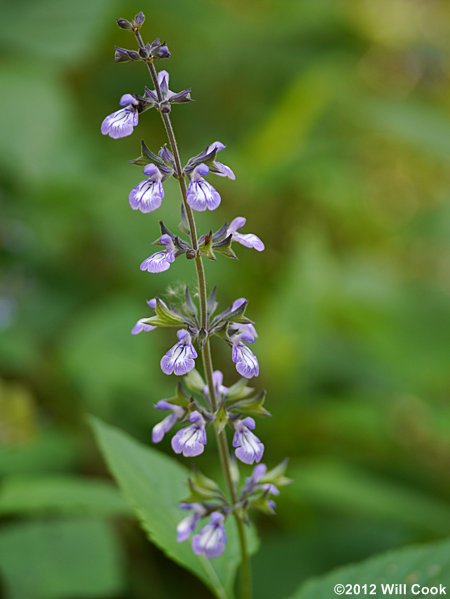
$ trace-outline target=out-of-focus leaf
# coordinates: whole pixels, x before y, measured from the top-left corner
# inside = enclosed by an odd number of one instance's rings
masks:
[[[130,513],[128,506],[115,488],[108,483],[99,480],[87,479],[79,477],[62,476],[20,477],[12,476],[3,480],[0,489],[0,515],[31,515],[37,513],[53,513],[74,514],[82,516],[91,516],[106,517],[120,515],[126,515]]]
[[[113,302],[106,302],[81,315],[67,332],[64,340],[63,359],[67,374],[81,390],[91,409],[98,414],[111,414],[120,406],[126,410],[129,403],[130,394],[143,398],[146,393],[145,403],[134,402],[134,415],[139,407],[145,413],[152,403],[156,402],[164,392],[164,382],[159,367],[160,357],[157,352],[157,338],[151,335],[135,337],[130,334],[131,329],[138,318],[150,312],[144,301],[142,313],[137,312],[135,303],[117,296]]]
[[[108,524],[99,521],[76,519],[75,520],[39,521],[11,524],[4,528],[0,534],[0,567],[8,599],[59,599],[115,597],[123,589],[123,567],[119,546]]]
[[[36,436],[31,438],[25,443],[0,447],[0,475],[37,473],[46,472],[60,472],[72,468],[80,461],[81,453],[76,439],[66,432],[60,431],[41,430]]]
[[[11,0],[5,0],[2,4],[2,19],[0,25],[0,37],[3,45],[7,45],[17,52],[39,58],[46,61],[51,60],[57,63],[73,63],[91,51],[92,44],[95,44],[96,36],[102,28],[103,22],[111,13],[111,2],[107,0],[99,0],[94,3],[87,0],[79,0],[75,3],[68,0],[44,0],[37,2],[30,0],[22,0],[18,2]],[[113,23],[113,14],[110,21]]]
[[[335,585],[358,584],[377,584],[377,596],[382,592],[381,584],[389,584],[406,583],[409,592],[412,584],[429,587],[443,585],[448,587],[450,583],[450,541],[445,541],[436,543],[393,551],[358,564],[338,569],[323,577],[305,583],[288,599],[328,599],[332,596]]]
[[[186,494],[189,471],[174,460],[156,450],[144,446],[133,440],[121,431],[93,418],[92,424],[101,448],[109,466],[151,540],[157,545],[172,559],[199,577],[213,592],[219,599],[232,598],[234,581],[240,558],[237,534],[233,522],[227,521],[227,546],[224,554],[212,561],[194,554],[189,542],[178,543],[176,539],[176,525],[184,517],[178,506],[180,501]],[[252,536],[251,549],[253,553],[257,549],[256,539]]]
[[[450,514],[447,506],[434,498],[407,487],[341,462],[328,460],[307,462],[294,470],[289,469],[289,475],[295,482],[283,491],[284,497],[290,501],[310,501],[327,509],[339,510],[345,513],[401,523],[414,530],[440,534],[450,532]]]

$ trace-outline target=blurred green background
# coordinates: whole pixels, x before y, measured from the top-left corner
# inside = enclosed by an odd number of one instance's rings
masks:
[[[267,388],[271,418],[257,423],[269,466],[289,455],[292,484],[278,500],[278,517],[257,519],[263,545],[253,563],[257,599],[283,599],[304,579],[389,548],[449,536],[450,386],[449,234],[450,134],[450,5],[444,0],[174,0],[137,3],[108,0],[2,0],[0,28],[0,110],[1,246],[0,319],[0,515],[0,572],[5,599],[164,598],[183,596],[211,597],[198,581],[170,562],[148,542],[110,480],[85,420],[86,412],[97,415],[147,443],[157,417],[152,403],[171,394],[174,382],[159,371],[159,358],[173,342],[173,334],[162,331],[134,338],[128,333],[135,321],[149,313],[144,301],[158,294],[177,295],[184,280],[194,281],[192,265],[180,259],[167,273],[152,277],[137,268],[158,233],[159,217],[174,229],[178,222],[178,197],[175,182],[168,182],[163,207],[157,215],[143,216],[129,210],[127,195],[143,174],[126,161],[137,156],[142,136],[154,151],[165,141],[157,113],[146,113],[133,137],[115,142],[100,135],[99,125],[125,92],[140,93],[148,82],[143,64],[114,65],[113,45],[133,47],[132,37],[115,27],[115,17],[131,17],[141,8],[147,15],[144,37],[166,39],[173,58],[160,66],[169,69],[174,91],[191,86],[196,103],[174,108],[173,118],[184,160],[218,138],[229,147],[220,158],[237,172],[237,182],[214,180],[224,199],[216,213],[197,217],[202,232],[240,214],[248,217],[246,231],[260,234],[268,249],[261,255],[241,247],[239,263],[220,258],[206,267],[210,286],[218,283],[222,305],[244,295],[261,336],[255,347],[262,368],[258,386]],[[214,343],[215,363],[232,383],[235,375],[226,347]],[[198,461],[212,475],[217,469],[217,457],[211,451]]]

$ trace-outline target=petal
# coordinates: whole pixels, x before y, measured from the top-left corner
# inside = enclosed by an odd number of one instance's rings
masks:
[[[116,139],[128,136],[132,134],[134,128],[138,122],[138,115],[136,111],[128,108],[123,108],[107,116],[102,123],[101,128],[102,135],[109,135],[111,138]]]
[[[141,263],[140,268],[141,271],[145,271],[153,273],[158,273],[163,272],[169,269],[171,264],[175,261],[175,256],[170,252],[166,250],[161,251],[157,252],[146,259]]]
[[[259,366],[257,358],[249,348],[240,342],[233,346],[232,355],[232,360],[236,365],[236,369],[239,374],[245,378],[251,378],[259,375]]]
[[[195,167],[190,176],[191,180],[196,181],[202,180],[202,178],[206,176],[209,172],[209,169],[207,165],[203,163],[201,163]]]
[[[156,165],[151,163],[146,165],[143,170],[144,174],[148,175],[151,180],[157,181],[161,180],[162,176],[160,171]]]
[[[239,446],[233,445],[236,449],[235,451],[236,457],[246,464],[252,464],[261,460],[264,452],[264,446],[257,436],[247,429],[239,435]]]
[[[120,106],[126,107],[127,105],[137,106],[139,102],[138,101],[133,95],[127,93],[127,94],[122,95],[119,102]]]
[[[162,440],[164,436],[173,426],[177,422],[178,418],[175,414],[170,414],[160,422],[155,425],[152,430],[152,439],[153,443],[158,443]]]
[[[195,181],[191,180],[188,188],[187,199],[188,204],[195,210],[199,211],[212,210],[216,209],[221,204],[221,198],[219,193],[207,181],[203,180]]]
[[[169,90],[169,75],[167,71],[163,70],[158,73],[158,81],[161,91],[163,97],[166,97]]]
[[[136,323],[132,329],[130,334],[136,335],[142,332],[149,332],[157,328],[156,326],[150,325],[145,322],[148,319],[141,319],[136,322]]]
[[[171,445],[175,453],[182,454],[186,457],[195,457],[203,453],[204,449],[204,436],[202,433],[202,429],[199,429],[194,425],[179,430],[172,439]]]
[[[133,210],[139,210],[143,213],[148,213],[158,209],[161,205],[164,195],[164,191],[161,182],[156,182],[150,179],[141,182],[133,188],[129,195],[129,201],[130,205]]]
[[[227,177],[231,180],[235,180],[237,178],[236,177],[232,169],[226,165],[220,162],[216,161],[214,163],[214,169],[212,169],[212,172],[218,176]]]
[[[246,247],[254,249],[260,252],[265,249],[265,245],[259,237],[254,234],[248,234],[232,233],[232,240]]]
[[[228,228],[228,234],[233,233],[245,226],[246,222],[246,218],[244,217],[235,217],[231,222]]]

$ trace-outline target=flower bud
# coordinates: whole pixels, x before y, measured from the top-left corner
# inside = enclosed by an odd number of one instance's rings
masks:
[[[118,26],[123,29],[126,30],[132,30],[133,28],[132,24],[126,19],[120,18],[116,20]]]

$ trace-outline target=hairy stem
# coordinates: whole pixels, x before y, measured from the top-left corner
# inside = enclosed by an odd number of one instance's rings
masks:
[[[174,131],[169,114],[160,112],[161,117],[165,128],[169,144],[175,160],[175,175],[179,184],[183,205],[188,221],[192,247],[196,252],[195,263],[200,301],[200,326],[206,333],[208,326],[207,297],[207,288],[205,271],[201,255],[198,252],[198,238],[195,220],[191,208],[187,202],[187,190],[179,151]],[[251,599],[251,576],[250,563],[244,522],[237,513],[233,512],[237,527],[241,553],[241,577],[242,599]],[[237,491],[232,476],[228,443],[225,431],[219,431],[215,426],[215,431],[217,439],[221,464],[224,475],[228,488],[232,504],[236,505],[238,501]],[[204,372],[209,392],[211,407],[214,412],[218,409],[213,380],[213,365],[209,338],[207,337],[205,344],[201,352]],[[158,99],[163,100],[154,63],[149,60],[146,64],[154,86]],[[144,43],[138,29],[135,33],[139,46],[143,49]]]

